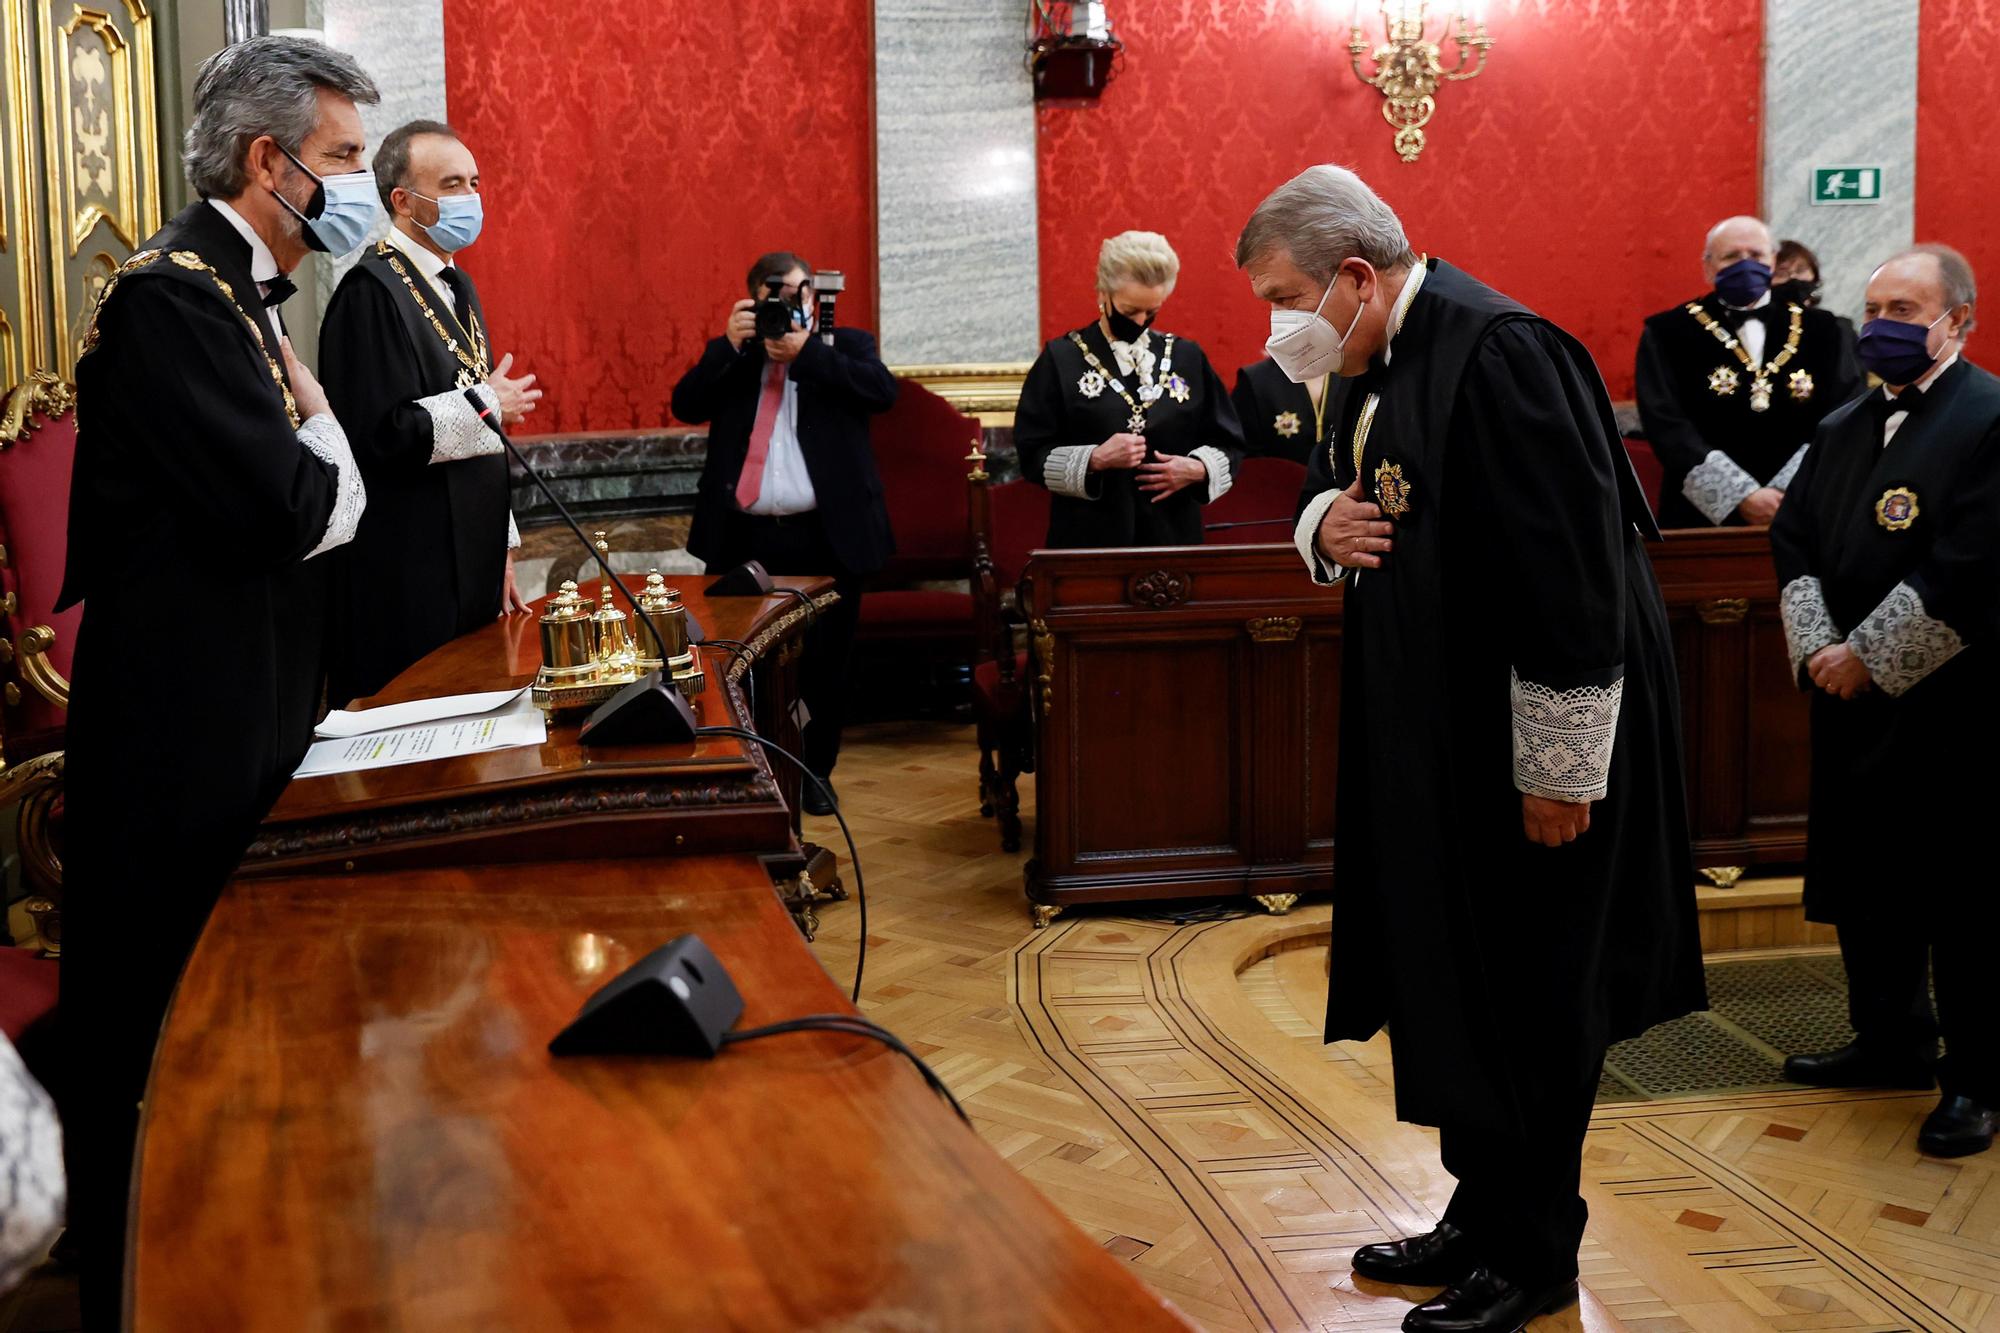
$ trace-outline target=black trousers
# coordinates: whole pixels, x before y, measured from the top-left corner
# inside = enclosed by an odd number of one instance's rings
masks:
[[[769,517],[738,513],[732,516],[724,542],[725,557],[711,566],[714,574],[747,560],[756,559],[772,575],[823,575],[833,577],[840,600],[820,613],[808,631],[800,664],[800,693],[809,717],[803,736],[804,761],[820,777],[830,776],[838,756],[849,694],[848,675],[864,579],[846,567],[834,553],[818,510],[796,515]]]
[[[1988,1108],[2000,1108],[2000,986],[1991,974],[1991,935],[1981,928],[1929,931],[1916,921],[1873,916],[1868,920],[1842,923],[1837,934],[1848,978],[1850,1019],[1862,1045],[1893,1055],[1915,1054],[1927,1059],[1936,1053],[1936,1039],[1942,1034],[1946,1051],[1938,1073],[1944,1093],[1966,1096]],[[1935,1011],[1929,993],[1935,983]]]
[[[1539,1289],[1577,1277],[1578,1253],[1589,1211],[1579,1192],[1581,1155],[1604,1059],[1602,1049],[1588,1065],[1589,1079],[1578,1086],[1571,1075],[1540,1076],[1539,1070],[1560,1068],[1561,1060],[1537,1061],[1529,1052],[1518,1069],[1522,1124],[1517,1129],[1448,1124],[1440,1128],[1442,1164],[1459,1182],[1443,1218],[1468,1235],[1481,1263],[1517,1285]]]

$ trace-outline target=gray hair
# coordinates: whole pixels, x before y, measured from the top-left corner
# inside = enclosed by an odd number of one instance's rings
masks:
[[[1969,332],[1976,322],[1977,287],[1974,271],[1970,263],[1960,251],[1945,244],[1928,243],[1916,245],[1886,260],[1877,270],[1901,259],[1926,255],[1937,262],[1947,312],[1965,306],[1972,307],[1963,332]]]
[[[1327,282],[1343,260],[1358,256],[1380,271],[1405,267],[1417,262],[1401,223],[1393,211],[1354,172],[1333,164],[1312,166],[1276,189],[1257,207],[1238,238],[1234,262],[1240,270],[1271,251],[1284,251],[1299,269],[1317,281]]]
[[[391,130],[377,147],[372,163],[379,195],[385,211],[393,214],[391,196],[396,188],[407,188],[406,179],[410,164],[412,143],[418,137],[432,135],[457,141],[459,137],[455,129],[445,122],[426,119],[417,119]]]
[[[319,125],[317,89],[328,88],[366,106],[379,102],[378,88],[352,57],[313,40],[264,35],[228,46],[205,59],[196,74],[193,121],[184,137],[183,164],[192,187],[201,198],[235,198],[249,184],[245,161],[250,142],[266,134],[294,153]]]

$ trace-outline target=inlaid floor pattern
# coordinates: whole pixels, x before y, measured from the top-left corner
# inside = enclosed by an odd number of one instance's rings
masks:
[[[1030,931],[1021,897],[1021,856],[1001,855],[993,827],[976,813],[970,728],[887,723],[856,730],[836,780],[865,859],[872,910],[864,1007],[926,1055],[966,1105],[983,1137],[1088,1232],[1205,1329],[1392,1330],[1419,1292],[1355,1281],[1346,1262],[1355,1245],[1429,1226],[1450,1193],[1430,1132],[1394,1122],[1386,1041],[1322,1047],[1313,1018],[1324,1004],[1327,907],[1187,925],[1110,914],[1063,916],[1045,932]],[[2000,1330],[2000,1152],[1950,1163],[1921,1158],[1914,1139],[1932,1096],[1783,1090],[1600,1104],[1583,1163],[1592,1218],[1583,1256],[1586,1299],[1578,1309],[1536,1322],[1537,1330]],[[852,972],[857,916],[850,901],[825,910],[818,952],[835,977]],[[828,820],[808,830],[825,842],[838,837]]]

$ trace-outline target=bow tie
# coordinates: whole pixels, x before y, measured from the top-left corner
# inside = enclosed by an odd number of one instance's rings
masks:
[[[264,307],[268,309],[279,305],[294,295],[297,289],[296,284],[285,275],[280,274],[263,284],[266,292],[262,298]]]
[[[1744,324],[1757,316],[1758,311],[1751,309],[1736,309],[1725,304],[1720,307],[1719,322],[1732,333],[1740,331]]]
[[[1873,394],[1868,402],[1877,423],[1886,423],[1889,417],[1899,412],[1914,413],[1923,409],[1926,394],[1915,387],[1907,387],[1893,398],[1884,393]]]

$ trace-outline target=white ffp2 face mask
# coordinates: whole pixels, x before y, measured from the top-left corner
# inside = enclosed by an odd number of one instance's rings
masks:
[[[1265,346],[1267,353],[1293,383],[1305,383],[1326,374],[1339,374],[1344,361],[1344,345],[1356,327],[1365,304],[1358,305],[1354,317],[1345,333],[1338,333],[1321,313],[1337,281],[1337,272],[1317,306],[1311,313],[1295,310],[1272,310],[1271,315],[1271,334]]]

